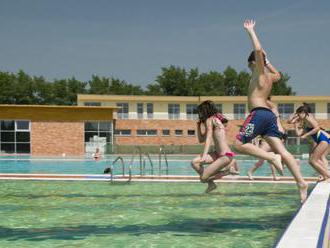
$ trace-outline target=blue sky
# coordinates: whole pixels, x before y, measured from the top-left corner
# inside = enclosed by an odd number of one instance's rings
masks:
[[[329,95],[330,89],[329,79],[330,37],[329,27],[330,23],[330,1],[294,0],[261,1],[215,0],[106,0],[0,0],[0,70],[14,72],[22,69],[31,75],[42,75],[49,79],[75,77],[81,80],[89,80],[92,74],[109,77],[115,77],[133,84],[144,86],[153,82],[163,66],[174,65],[189,68],[198,67],[202,73],[212,70],[222,71],[229,65],[238,70],[247,70],[246,59],[251,49],[251,44],[242,26],[244,19],[251,18],[257,20],[256,29],[262,44],[267,52],[272,63],[282,71],[288,73],[291,77],[290,84],[299,95]]]

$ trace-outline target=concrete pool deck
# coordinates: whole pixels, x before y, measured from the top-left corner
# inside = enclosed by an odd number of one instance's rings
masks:
[[[329,219],[330,195],[330,183],[322,182],[317,184],[309,196],[307,200],[301,207],[283,234],[281,238],[275,247],[278,248],[330,248],[330,223]]]
[[[0,180],[73,180],[100,181],[110,181],[111,177],[109,174],[38,174],[4,173],[0,173]],[[160,175],[162,176],[154,175],[131,175],[131,181],[134,182],[142,181],[157,182],[200,182],[199,176],[175,175]],[[293,177],[279,177],[279,180],[275,181],[271,177],[263,176],[253,176],[254,180],[249,180],[247,176],[226,176],[222,178],[215,181],[218,182],[227,182],[256,183],[295,183]],[[127,175],[123,176],[119,175],[114,178],[114,181],[127,181],[130,177]],[[317,182],[317,177],[305,177],[305,180],[311,183]]]

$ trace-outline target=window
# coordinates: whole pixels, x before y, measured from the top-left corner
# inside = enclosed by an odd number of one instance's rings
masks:
[[[216,107],[219,112],[222,113],[222,104],[215,104]]]
[[[85,122],[85,142],[88,143],[88,142],[95,143],[102,143],[106,144],[107,143],[112,144],[112,123],[110,122]]]
[[[175,130],[175,135],[178,136],[182,136],[183,134],[183,130]]]
[[[315,114],[316,110],[315,103],[307,103],[310,108],[311,113],[314,114]]]
[[[245,104],[234,104],[234,119],[238,120],[239,119],[244,119],[245,117]]]
[[[99,102],[86,102],[85,101],[84,106],[101,106],[101,103]]]
[[[283,119],[287,119],[291,116],[290,115],[294,113],[294,104],[292,103],[288,103],[286,104],[278,104],[278,109],[279,113]]]
[[[166,129],[162,130],[162,135],[165,136],[169,136],[170,134],[170,130],[169,129]]]
[[[137,103],[137,115],[138,119],[143,119],[143,114],[144,110],[143,107],[143,103]]]
[[[157,130],[153,129],[149,130],[137,130],[137,135],[140,136],[156,136],[157,134]]]
[[[186,115],[188,120],[196,120],[198,118],[197,109],[197,104],[187,104],[186,107]]]
[[[180,105],[178,104],[168,104],[168,111],[169,119],[179,119],[180,117]]]
[[[30,153],[30,121],[26,121],[24,120],[20,121],[8,120],[1,120],[0,127],[0,153]]]
[[[120,136],[130,136],[131,134],[131,130],[127,129],[119,129],[115,130],[115,135]]]
[[[117,107],[121,108],[119,109],[118,110],[117,115],[118,119],[128,119],[129,108],[128,103],[117,103]]]
[[[195,136],[195,130],[188,130],[187,133],[188,136]]]
[[[153,103],[147,103],[147,118],[149,119],[153,119],[153,114],[154,112],[153,107]]]

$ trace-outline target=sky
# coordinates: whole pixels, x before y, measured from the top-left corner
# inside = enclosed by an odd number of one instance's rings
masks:
[[[93,75],[118,78],[132,84],[144,86],[154,82],[162,67],[173,65],[188,69],[197,67],[202,72],[213,70],[222,72],[228,65],[239,71],[244,70],[248,71],[246,61],[252,45],[243,27],[244,20],[250,18],[255,19],[257,34],[273,65],[290,76],[290,85],[298,95],[330,95],[329,71],[330,45],[330,0],[286,0],[266,1],[252,0],[248,1],[236,0],[82,0],[0,0],[0,71],[16,72],[21,69],[30,75],[43,76],[50,80],[74,77],[86,81]]]

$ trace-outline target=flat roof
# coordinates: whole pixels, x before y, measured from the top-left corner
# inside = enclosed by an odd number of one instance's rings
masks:
[[[94,102],[92,101],[141,101],[148,102],[146,101],[159,102],[201,102],[207,100],[211,100],[219,102],[247,102],[247,96],[158,96],[136,95],[106,95],[84,94],[78,94],[78,102],[81,101],[87,102],[86,101]],[[311,102],[326,101],[330,102],[330,96],[272,96],[272,100],[276,102]]]
[[[0,119],[16,120],[18,119],[22,120],[45,121],[93,121],[91,120],[100,121],[113,120],[113,112],[116,112],[118,108],[117,107],[83,106],[42,105],[22,105],[0,104]]]

